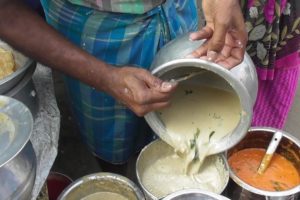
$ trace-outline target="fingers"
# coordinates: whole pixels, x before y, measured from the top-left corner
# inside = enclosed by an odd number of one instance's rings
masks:
[[[129,106],[129,107],[136,115],[141,117],[152,111],[158,110],[168,107],[170,104],[169,100],[168,102],[164,102],[151,104],[143,105],[142,106],[137,104]]]
[[[141,70],[140,73],[136,74],[137,78],[145,82],[146,85],[152,90],[157,91],[155,92],[169,93],[175,90],[177,83],[175,82],[164,82],[158,78],[154,76],[149,72],[145,70]]]
[[[144,105],[149,105],[159,103],[163,103],[168,102],[172,93],[175,89],[177,85],[177,83],[168,82],[164,82],[159,79],[158,78],[153,76],[152,74],[145,70],[138,69],[137,73],[131,76],[126,77],[124,80],[131,95],[127,97],[129,97],[131,102],[136,104],[146,106]]]
[[[208,47],[208,43],[206,42],[203,44],[197,49],[190,54],[185,57],[188,58],[200,58],[202,56],[206,56],[207,54]]]
[[[208,60],[213,61],[214,61],[217,59],[219,52],[220,54],[222,50],[225,45],[225,41],[227,32],[228,32],[229,26],[227,23],[223,23],[219,21],[216,20],[214,28],[215,29],[212,37],[209,42],[208,47],[207,54]]]
[[[194,32],[189,35],[189,39],[193,41],[196,40],[206,39],[211,38],[212,34],[213,36],[213,31],[210,27],[206,26],[200,30],[196,32]]]

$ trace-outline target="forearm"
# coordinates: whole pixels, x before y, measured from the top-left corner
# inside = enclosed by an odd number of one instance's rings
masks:
[[[100,61],[74,45],[68,41],[55,30],[48,25],[44,20],[21,3],[21,1],[13,0],[0,0],[0,38],[8,43],[18,50],[22,52],[26,55],[48,66],[63,72],[101,90],[105,90],[105,80],[107,72],[109,68],[105,63]]]

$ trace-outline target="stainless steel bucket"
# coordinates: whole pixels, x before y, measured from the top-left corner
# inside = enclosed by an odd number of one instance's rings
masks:
[[[144,193],[147,200],[156,200],[160,198],[151,193],[148,188],[146,188],[143,182],[142,177],[144,173],[146,168],[152,164],[158,159],[169,154],[174,152],[173,148],[166,143],[161,140],[158,139],[149,144],[143,148],[138,157],[136,163],[136,173],[138,182]],[[225,168],[225,172],[227,173],[224,177],[223,183],[223,187],[219,192],[221,194],[226,187],[228,183],[229,179],[229,169],[228,164],[224,155],[222,154],[214,155],[215,156],[220,156],[223,162]],[[153,174],[153,176],[158,176],[155,174]]]
[[[17,84],[6,93],[2,94],[4,95],[18,100],[25,104],[28,107],[32,114],[34,118],[35,118],[39,108],[38,96],[32,78],[36,68],[36,62],[32,61],[29,68],[28,68],[23,77]]]
[[[132,181],[127,178],[117,174],[111,173],[107,173],[101,172],[103,173],[97,173],[88,175],[78,179],[66,188],[58,198],[58,200],[78,200],[98,192],[110,192],[120,194],[126,198],[132,200],[144,200],[144,195],[140,190]]]
[[[247,200],[298,200],[300,197],[300,185],[297,186],[289,190],[283,191],[274,192],[261,190],[249,185],[236,176],[232,170],[230,170],[230,174],[231,180],[228,186],[228,197],[232,199]],[[273,135],[277,130],[272,128],[260,127],[255,127],[250,129],[248,133],[244,139],[234,147],[227,152],[227,156],[228,158],[234,153],[243,149],[250,148],[267,148],[268,145]],[[283,137],[276,151],[279,154],[283,156],[293,163],[300,174],[300,141],[291,135],[283,131],[280,132],[283,132]]]
[[[205,72],[191,79],[187,80],[194,84],[205,85],[232,91],[239,97],[243,113],[239,122],[235,129],[229,134],[211,147],[208,153],[209,155],[222,152],[232,147],[240,141],[246,134],[250,125],[252,117],[252,110],[256,99],[258,87],[257,77],[255,67],[248,54],[246,54],[242,63],[231,70],[230,71],[221,66],[214,63],[199,59],[188,59],[184,57],[200,46],[204,41],[189,41],[189,35],[186,34],[170,42],[159,51],[154,60],[151,69],[152,73],[156,76],[164,80],[169,80],[175,77],[179,77],[189,72],[201,71],[205,71]],[[146,121],[157,135],[163,140],[167,142],[171,140],[166,132],[164,125],[156,112],[150,112],[145,117]]]

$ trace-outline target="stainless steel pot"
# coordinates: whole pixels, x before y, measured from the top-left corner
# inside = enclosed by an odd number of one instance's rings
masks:
[[[34,183],[36,172],[36,159],[34,150],[30,141],[29,140],[33,127],[33,118],[28,108],[22,103],[14,99],[0,95],[0,200],[11,200],[30,199]]]
[[[4,49],[9,50],[12,52],[15,61],[16,67],[16,71],[2,79],[0,79],[0,94],[3,94],[7,92],[12,88],[19,83],[19,82],[24,76],[28,68],[32,67],[32,65],[33,61],[25,56],[19,52],[15,50],[8,45],[2,41],[0,39],[0,47]]]
[[[88,196],[89,195],[99,192],[110,192],[120,194],[129,199],[130,200],[144,200],[144,195],[140,190],[132,181],[127,178],[117,174],[109,173],[96,173],[94,174],[88,175],[78,179],[66,188],[58,198],[58,200],[78,200]]]
[[[257,77],[255,68],[248,54],[246,54],[242,63],[231,70],[230,71],[219,65],[214,63],[199,59],[188,59],[184,57],[203,44],[204,40],[198,41],[190,41],[188,33],[170,42],[159,51],[154,60],[151,69],[152,73],[156,76],[164,80],[169,80],[181,76],[190,72],[204,71],[206,72],[188,80],[192,84],[205,85],[235,92],[239,98],[243,112],[242,113],[241,118],[236,128],[229,134],[211,147],[208,153],[209,155],[222,152],[232,147],[244,137],[250,126],[252,115],[252,109],[256,99],[258,87]],[[156,112],[150,112],[145,117],[146,121],[157,135],[163,140],[167,142],[171,140],[166,132],[164,125]]]
[[[32,114],[34,118],[35,118],[39,108],[39,104],[38,99],[37,92],[34,85],[32,78],[36,68],[36,62],[32,61],[31,60],[29,68],[26,71],[22,79],[12,88],[7,92],[3,94],[3,95],[11,97],[20,101],[26,105],[28,107]]]
[[[144,193],[147,200],[156,200],[160,198],[162,198],[157,196],[149,191],[149,188],[146,188],[143,182],[142,178],[146,168],[151,165],[158,159],[167,155],[173,154],[174,150],[174,149],[166,143],[163,141],[158,139],[152,142],[143,148],[138,157],[136,163],[136,173],[138,182],[142,189]],[[225,170],[224,178],[224,180],[219,180],[223,182],[223,187],[219,192],[221,194],[226,187],[228,183],[229,179],[229,169],[227,161],[224,155],[222,154],[214,155],[215,156],[219,156],[223,162]],[[157,174],[153,174],[153,176],[157,176]]]
[[[223,196],[213,193],[199,190],[195,189],[187,189],[189,190],[184,190],[173,193],[162,199],[163,200],[229,200],[229,199]]]
[[[236,176],[232,170],[230,170],[230,176],[232,180],[228,187],[228,197],[232,199],[247,200],[298,200],[300,196],[300,185],[297,186],[289,190],[283,191],[274,192],[261,190],[249,185]],[[251,128],[245,138],[233,148],[226,153],[228,158],[234,153],[243,149],[250,148],[264,148],[266,149],[273,135],[277,130],[272,128],[262,127],[255,127]],[[283,131],[280,132],[283,132],[283,137],[276,151],[279,154],[283,156],[293,163],[300,174],[300,141],[296,138],[289,134]]]

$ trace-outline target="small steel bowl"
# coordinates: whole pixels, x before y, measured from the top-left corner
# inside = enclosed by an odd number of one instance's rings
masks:
[[[132,181],[125,177],[117,174],[111,173],[106,173],[102,172],[88,175],[78,179],[66,188],[58,198],[58,200],[71,200],[80,199],[92,194],[99,192],[110,192],[119,194],[131,200],[144,200],[144,195],[140,190]]]
[[[34,183],[36,172],[36,158],[34,150],[29,139],[31,135],[33,127],[33,118],[28,108],[21,102],[12,98],[0,95],[0,181],[0,199],[30,199]]]
[[[0,47],[4,49],[9,50],[12,52],[16,66],[16,70],[11,74],[7,76],[2,79],[0,79],[0,94],[4,95],[2,94],[9,92],[10,88],[11,89],[20,82],[21,78],[22,79],[29,68],[34,67],[32,63],[34,62],[29,58],[25,56],[19,52],[15,50],[5,43],[0,40]]]
[[[171,194],[160,200],[229,200],[229,199],[223,196],[213,193],[196,189],[189,189],[185,190],[182,190]]]

